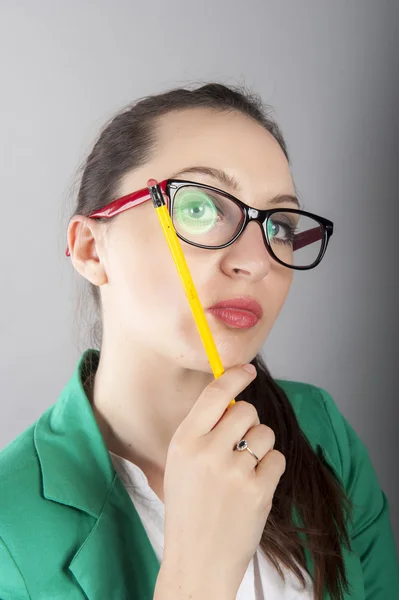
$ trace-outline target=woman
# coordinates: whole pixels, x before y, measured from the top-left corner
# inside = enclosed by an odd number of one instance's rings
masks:
[[[120,113],[105,127],[86,162],[76,206],[68,227],[68,246],[73,268],[88,281],[101,314],[102,335],[99,348],[85,351],[59,400],[1,453],[0,545],[0,596],[1,600],[64,598],[99,600],[110,599],[318,599],[392,600],[399,597],[399,576],[386,496],[380,487],[366,449],[327,392],[309,384],[273,380],[258,354],[286,299],[294,271],[313,268],[320,262],[334,227],[327,219],[300,211],[290,170],[286,146],[280,131],[256,96],[215,83],[192,90],[179,89],[146,98]],[[215,381],[148,192],[147,183],[153,177],[160,182],[226,372]]]

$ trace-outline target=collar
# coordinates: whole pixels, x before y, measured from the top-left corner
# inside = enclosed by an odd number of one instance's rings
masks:
[[[43,494],[45,498],[80,509],[95,517],[99,516],[106,496],[114,480],[115,472],[109,454],[83,386],[83,382],[89,373],[97,370],[100,352],[96,350],[90,349],[83,353],[71,378],[61,394],[56,404],[49,408],[37,421],[34,433],[34,441],[42,472]]]

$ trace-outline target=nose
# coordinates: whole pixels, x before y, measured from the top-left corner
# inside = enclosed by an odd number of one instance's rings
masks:
[[[267,250],[264,238],[264,232],[260,223],[254,221],[249,223],[238,239],[225,249],[226,253],[222,261],[222,269],[227,275],[236,277],[243,276],[255,282],[264,278],[269,273],[271,266],[273,260]]]

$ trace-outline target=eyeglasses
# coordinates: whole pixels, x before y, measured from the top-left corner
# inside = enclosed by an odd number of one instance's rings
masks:
[[[297,209],[279,208],[260,210],[250,207],[230,194],[217,188],[200,183],[174,179],[167,179],[158,184],[165,195],[169,212],[178,237],[187,243],[200,248],[209,249],[222,249],[236,241],[250,222],[255,220],[261,226],[264,242],[268,252],[278,263],[291,269],[306,270],[316,267],[321,261],[326,251],[329,240],[333,232],[333,223],[323,217]],[[122,212],[151,200],[148,188],[144,188],[113,201],[104,207],[90,214],[89,218],[111,218]],[[66,255],[70,255],[67,248]]]

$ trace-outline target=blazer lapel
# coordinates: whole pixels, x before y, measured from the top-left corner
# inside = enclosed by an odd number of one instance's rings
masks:
[[[103,509],[92,531],[73,558],[69,566],[70,570],[81,587],[89,600],[103,600],[108,597],[117,600],[134,600],[138,598],[145,600],[152,600],[156,581],[160,566],[159,562],[139,517],[126,492],[116,475],[113,484],[108,495]]]
[[[115,471],[82,383],[87,367],[92,369],[99,356],[98,351],[88,350],[82,355],[74,374],[62,393],[57,403],[48,409],[35,424],[34,441],[42,474],[43,495],[47,500],[75,508],[87,514],[93,523],[91,531],[79,541],[79,548],[67,565],[75,584],[79,586],[89,600],[103,600],[108,597],[117,600],[152,599],[160,565],[140,518],[127,492]]]

